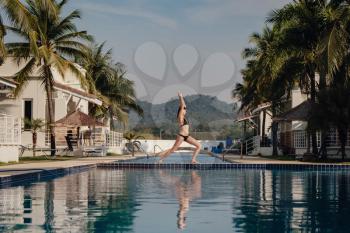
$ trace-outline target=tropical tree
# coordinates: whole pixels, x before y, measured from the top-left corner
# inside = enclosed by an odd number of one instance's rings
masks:
[[[287,92],[297,83],[302,91],[308,95],[312,103],[311,115],[308,120],[308,129],[311,135],[312,149],[313,154],[321,153],[323,158],[327,157],[326,142],[328,132],[331,127],[336,127],[343,149],[346,142],[347,131],[350,125],[347,120],[348,106],[346,101],[348,97],[348,85],[350,77],[348,69],[350,61],[350,4],[347,0],[296,0],[269,14],[267,21],[271,26],[272,30],[265,28],[262,34],[253,34],[249,40],[256,46],[244,50],[243,54],[245,58],[249,58],[246,67],[242,72],[243,78],[243,84],[238,84],[232,94],[240,97],[242,109],[250,109],[263,101],[271,102],[271,110],[276,106],[284,106],[273,102],[282,97],[288,99],[288,95],[282,95]],[[317,148],[316,129],[322,132],[320,152]],[[343,157],[346,150],[342,149]],[[315,77],[317,72],[320,77]]]
[[[31,119],[31,120],[26,118],[24,121],[25,124],[28,129],[31,129],[32,135],[33,152],[33,156],[34,158],[36,154],[37,136],[37,132],[42,129],[42,128],[45,124],[43,120],[41,119]]]
[[[283,41],[284,46],[281,46],[289,55],[298,58],[303,65],[304,69],[303,71],[304,75],[294,78],[299,79],[300,86],[310,95],[311,102],[316,104],[316,98],[317,84],[315,75],[317,71],[317,60],[319,56],[319,46],[325,26],[322,13],[328,1],[318,0],[320,1],[310,0],[297,0],[290,3],[281,8],[272,12],[267,21],[274,24],[277,28],[279,28],[284,37],[281,41]],[[318,153],[317,144],[316,133],[315,129],[311,129],[312,153],[317,154]]]
[[[47,98],[47,111],[48,115],[47,122],[50,133],[51,151],[51,155],[55,156],[55,139],[53,103],[53,86],[55,81],[53,75],[53,69],[57,70],[63,78],[67,69],[77,76],[83,85],[86,84],[85,78],[79,68],[72,60],[78,56],[84,56],[84,51],[86,51],[85,41],[91,40],[91,36],[88,35],[86,31],[78,31],[73,21],[80,18],[80,12],[77,10],[72,11],[66,16],[62,16],[63,12],[63,7],[67,4],[67,0],[58,1],[52,0],[27,0],[23,3],[18,0],[1,0],[0,3],[10,21],[11,25],[5,28],[17,35],[22,40],[17,42],[6,43],[7,51],[9,55],[14,56],[18,63],[24,63],[23,68],[15,74],[15,79],[19,84],[14,93],[19,94],[23,87],[28,81],[32,72],[37,69],[45,90]]]
[[[6,34],[6,30],[2,20],[2,18],[0,15],[0,66],[3,62],[6,54],[6,51],[4,43],[4,38]]]
[[[137,140],[142,139],[144,139],[144,137],[133,132],[127,132],[123,134],[123,136],[128,142],[126,143],[126,147],[132,154],[133,157],[135,152],[135,151],[139,151],[141,148],[141,142]]]
[[[294,84],[294,80],[289,78],[290,73],[298,71],[297,67],[298,63],[294,59],[285,58],[284,54],[280,53],[279,46],[279,32],[274,28],[264,27],[262,34],[254,33],[250,38],[250,42],[254,44],[254,47],[250,48],[246,48],[243,52],[243,58],[249,58],[246,68],[242,70],[243,80],[244,80],[243,84],[238,84],[233,92],[233,96],[241,100],[241,110],[252,110],[262,103],[271,102],[270,112],[274,118],[288,98],[288,94]],[[273,155],[277,155],[277,136],[278,124],[275,120],[272,125]],[[263,124],[263,129],[266,127]],[[262,135],[265,134],[263,130]]]
[[[100,97],[103,101],[103,106],[91,106],[91,109],[97,117],[104,117],[109,116],[111,123],[111,128],[114,129],[113,119],[115,118],[119,121],[125,123],[127,122],[129,109],[135,110],[138,114],[142,115],[143,111],[136,101],[134,86],[133,82],[125,78],[126,71],[124,65],[120,63],[114,64],[112,57],[112,50],[110,49],[105,52],[103,52],[104,43],[97,45],[92,45],[87,51],[86,56],[83,57],[77,60],[86,70],[86,77],[89,83],[90,91]]]

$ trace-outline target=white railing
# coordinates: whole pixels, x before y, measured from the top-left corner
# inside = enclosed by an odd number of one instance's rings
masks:
[[[112,131],[110,131],[107,137],[107,146],[114,147],[120,147],[122,146],[123,134],[123,133]]]
[[[307,148],[307,132],[305,131],[294,131],[292,132],[293,142],[293,147],[297,149]],[[333,128],[329,130],[327,135],[326,142],[327,147],[340,147],[341,144],[339,139],[338,132],[335,128]],[[321,132],[317,132],[316,134],[317,138],[317,146],[320,147],[321,145]],[[348,132],[347,142],[346,146],[350,146],[350,129]],[[310,144],[311,142],[311,135],[310,137]]]
[[[103,132],[99,131],[101,132],[93,132],[89,135],[88,133],[88,135],[83,132],[81,133],[80,142],[81,145],[105,146],[110,147],[122,147],[123,133],[113,131],[109,131]]]
[[[258,149],[259,151],[261,138],[260,136],[253,136],[245,140],[246,144],[245,143],[246,147],[246,155],[251,154],[257,151]]]
[[[1,114],[0,115],[0,145],[20,145],[21,143],[21,120],[18,118],[9,115]]]
[[[106,130],[105,131],[100,128],[95,131],[87,132],[86,130],[81,131],[79,135],[79,139],[77,139],[76,131],[71,132],[72,140],[77,142],[77,146],[97,146],[118,147],[122,147],[123,134],[119,132],[112,131]],[[67,136],[67,128],[63,127],[55,127],[56,141],[56,146],[61,147],[66,147],[67,145],[65,136]],[[49,131],[46,131],[46,145],[49,146],[50,144],[50,140]]]

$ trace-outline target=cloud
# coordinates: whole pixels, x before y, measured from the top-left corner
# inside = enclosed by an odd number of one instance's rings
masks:
[[[142,9],[143,10],[130,7],[122,6],[112,6],[111,4],[107,5],[108,4],[92,3],[85,3],[81,5],[80,6],[80,7],[85,9],[86,10],[90,10],[94,12],[98,12],[106,14],[112,14],[122,16],[136,17],[145,19],[150,21],[160,26],[166,27],[170,29],[177,29],[178,25],[176,21],[170,18],[151,12],[147,12],[146,10]]]

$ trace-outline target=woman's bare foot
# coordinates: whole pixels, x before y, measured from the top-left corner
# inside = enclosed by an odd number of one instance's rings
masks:
[[[164,158],[160,157],[160,158],[157,163],[160,164],[162,164],[164,162]]]
[[[199,164],[199,162],[195,160],[193,160],[192,159],[191,164]]]

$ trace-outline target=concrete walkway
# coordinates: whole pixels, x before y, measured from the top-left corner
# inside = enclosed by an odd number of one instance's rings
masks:
[[[238,155],[228,154],[224,156],[225,160],[225,161],[233,163],[255,164],[325,164],[323,165],[332,164],[336,164],[340,165],[344,164],[343,162],[335,163],[324,163],[310,162],[306,162],[295,160],[282,160],[274,159],[273,157],[269,158],[265,158],[256,156],[245,156],[245,154],[241,160],[241,155]],[[223,156],[219,155],[220,159],[221,158]]]
[[[109,163],[140,157],[144,157],[144,154],[136,154],[134,158],[130,155],[111,156],[101,157],[89,157],[79,158],[62,161],[30,161],[18,164],[7,165],[5,166],[0,166],[0,179],[17,175],[32,174],[45,170],[46,171],[53,171],[59,169],[73,168],[83,166],[93,166],[97,164],[105,163]],[[225,160],[232,163],[249,164],[320,164],[318,163],[305,162],[297,161],[287,161],[251,156],[243,156],[242,160],[239,155],[225,154]],[[221,159],[221,155],[216,155],[219,156]],[[344,164],[342,163],[336,163],[339,164]]]
[[[295,161],[279,160],[267,158],[264,158],[256,156],[243,156],[243,158],[242,159],[240,155],[234,155],[229,154],[225,155],[225,161],[226,161],[234,163],[238,163],[257,164],[263,164],[270,163],[277,164],[275,163],[282,164],[309,164],[304,162],[299,161]]]
[[[121,155],[117,156],[93,157],[87,157],[68,160],[60,161],[30,161],[18,164],[7,165],[5,166],[0,166],[0,178],[5,177],[22,174],[26,174],[33,173],[44,170],[49,170],[47,171],[63,168],[72,168],[80,166],[95,165],[101,163],[108,163],[135,158],[136,157],[142,157],[145,155],[136,155],[133,157],[130,155]]]

